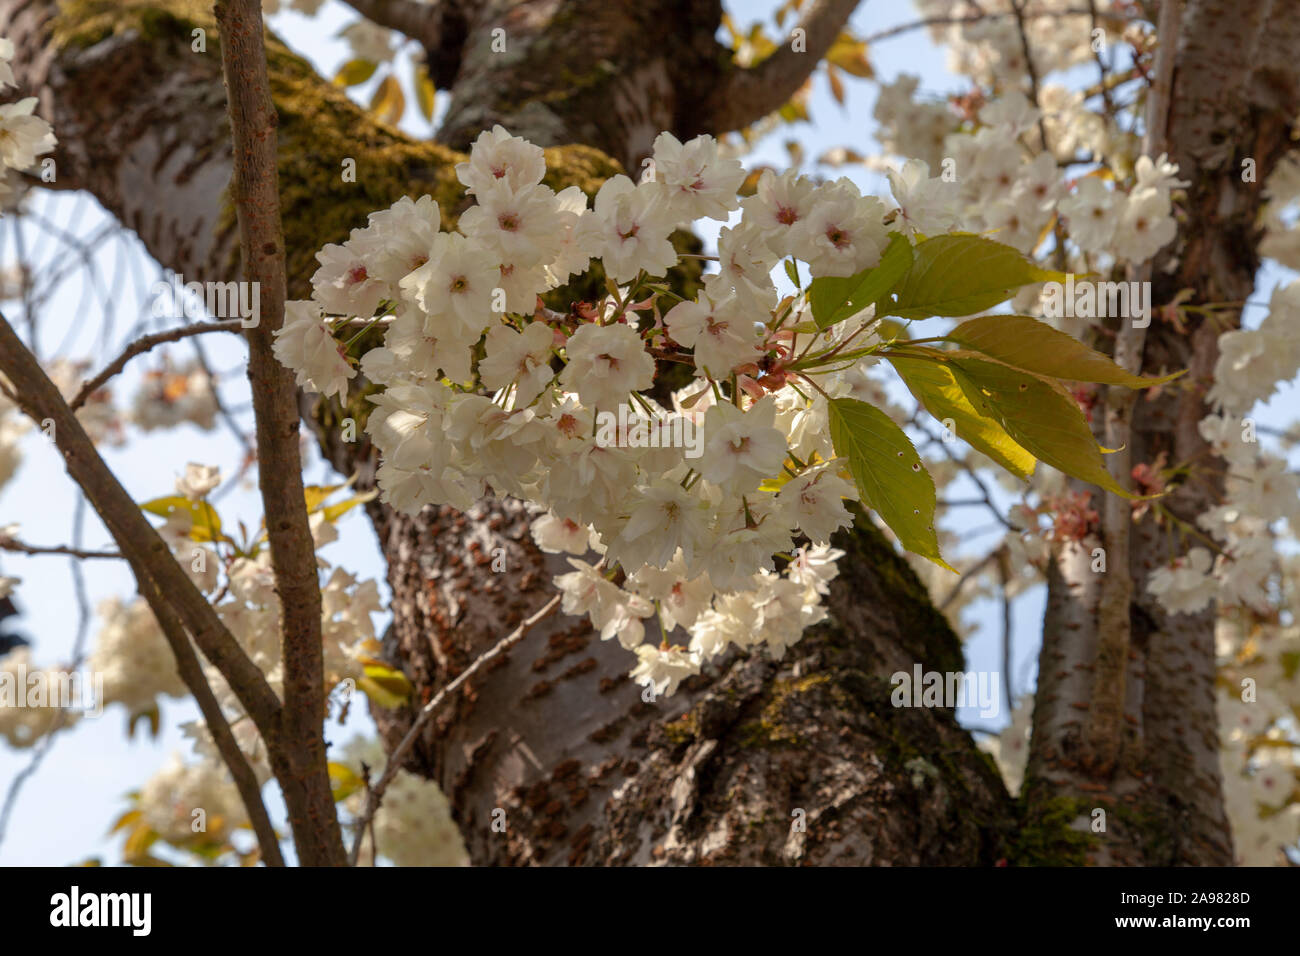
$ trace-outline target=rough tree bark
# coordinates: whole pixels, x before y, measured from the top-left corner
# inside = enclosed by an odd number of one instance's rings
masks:
[[[1223,803],[1215,704],[1214,611],[1170,616],[1145,591],[1146,575],[1172,558],[1170,537],[1149,517],[1133,526],[1128,561],[1107,554],[1107,572],[1131,575],[1130,642],[1124,681],[1124,729],[1114,766],[1094,766],[1086,757],[1082,736],[1099,644],[1098,607],[1102,576],[1091,571],[1093,549],[1102,546],[1104,529],[1056,552],[1051,572],[1026,789],[1030,818],[1071,808],[1083,822],[1094,807],[1108,810],[1107,838],[1097,845],[1096,863],[1156,865],[1226,865],[1232,863],[1232,845]],[[1174,243],[1153,261],[1151,302],[1155,308],[1191,289],[1191,302],[1245,302],[1254,288],[1261,231],[1257,225],[1265,179],[1292,144],[1293,124],[1300,111],[1300,66],[1293,55],[1300,38],[1300,6],[1281,0],[1244,4],[1226,0],[1185,0],[1177,43],[1165,141],[1181,178],[1189,181],[1186,219]],[[1153,462],[1163,451],[1169,463],[1192,462],[1199,467],[1161,503],[1189,524],[1210,507],[1222,490],[1222,464],[1208,455],[1196,423],[1208,413],[1204,400],[1218,355],[1217,334],[1240,323],[1240,309],[1222,314],[1226,325],[1191,317],[1182,328],[1156,314],[1146,336],[1142,371],[1189,369],[1179,383],[1138,400],[1131,421],[1132,462]],[[1254,159],[1257,175],[1247,183],[1242,174],[1244,159]]]
[[[668,700],[646,704],[625,676],[630,657],[573,619],[557,616],[541,625],[449,707],[416,748],[413,766],[444,786],[477,863],[733,862],[990,864],[1004,857],[1016,862],[1079,862],[1089,838],[1070,827],[1075,807],[1055,801],[1040,771],[1035,817],[1023,825],[995,770],[946,710],[889,707],[889,674],[918,662],[927,670],[961,670],[961,645],[904,562],[868,523],[835,542],[849,552],[829,600],[833,621],[809,634],[779,662],[736,654]],[[619,6],[586,0],[439,4],[436,22],[420,29],[439,86],[451,91],[451,107],[438,143],[416,142],[370,119],[281,45],[269,47],[272,90],[280,116],[281,174],[290,295],[305,295],[315,252],[403,194],[433,194],[450,224],[465,202],[450,169],[477,130],[498,121],[546,146],[555,181],[593,191],[618,165],[636,168],[660,128],[685,137],[758,117],[720,114],[710,92],[731,84],[757,110],[774,88],[737,73],[712,39],[718,3],[659,0]],[[232,170],[211,17],[202,3],[171,0],[0,0],[0,33],[16,41],[19,82],[35,94],[59,135],[59,187],[86,189],[138,234],[158,261],[191,278],[222,279],[233,275],[235,238],[225,190]],[[535,550],[522,504],[489,499],[466,514],[431,507],[412,519],[374,503],[368,509],[388,564],[395,616],[384,649],[425,700],[545,599],[560,562]],[[360,388],[345,407],[307,403],[327,458],[366,486],[376,465],[368,443],[341,440],[341,419],[363,420],[367,403]],[[412,710],[375,711],[390,745],[409,727]],[[852,3],[812,3],[810,16],[847,16]],[[191,29],[209,29],[208,55],[191,52]],[[357,159],[357,183],[342,184],[338,169],[344,157]],[[489,570],[495,548],[505,549],[507,571]],[[504,834],[489,827],[497,808],[507,811]],[[491,52],[496,28],[505,29],[505,53]],[[826,23],[808,29],[810,58]]]

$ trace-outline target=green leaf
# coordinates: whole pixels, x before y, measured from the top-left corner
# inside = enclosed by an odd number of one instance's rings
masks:
[[[797,262],[792,259],[785,259],[784,264],[785,270],[787,275],[796,288],[802,288],[798,273]]]
[[[933,482],[906,434],[881,409],[856,399],[838,398],[829,400],[829,425],[836,454],[846,459],[865,506],[872,508],[898,537],[904,548],[929,559],[949,570],[954,570],[941,558],[933,524],[936,505],[936,494]]]
[[[913,265],[897,290],[897,301],[884,314],[916,319],[938,316],[966,316],[992,307],[1006,300],[1018,288],[1031,283],[1065,279],[1063,274],[1039,268],[1014,248],[979,236],[967,234],[948,234],[924,239],[916,245]]]
[[[1142,388],[1168,382],[1184,373],[1180,372],[1162,377],[1147,378],[1129,373],[1108,357],[1088,347],[1067,334],[1032,317],[1019,315],[995,315],[971,319],[959,324],[945,339],[982,353],[1004,364],[1035,374],[1070,380]]]
[[[194,501],[182,495],[172,495],[153,499],[140,505],[141,510],[169,519],[176,512],[189,512],[191,524],[189,537],[196,542],[228,540],[222,533],[222,522],[216,510],[205,501]]]
[[[357,85],[366,81],[373,75],[377,68],[377,63],[360,58],[347,61],[337,72],[333,81],[337,85],[347,87]]]
[[[858,313],[873,303],[878,303],[889,295],[908,272],[913,263],[913,249],[909,241],[899,233],[894,232],[890,234],[890,242],[877,265],[850,277],[820,277],[809,284],[808,298],[814,319],[820,328],[825,329]],[[877,318],[884,314],[878,305]]]
[[[892,363],[915,398],[935,418],[941,422],[949,420],[953,423],[952,430],[961,439],[1021,479],[1027,480],[1035,468],[1036,458],[1013,440],[996,420],[977,413],[949,368],[941,362],[886,353],[885,357]]]
[[[974,353],[961,353],[947,361],[957,382],[977,412],[995,419],[1014,441],[1046,464],[1126,498],[1138,497],[1120,486],[1108,472],[1088,422],[1076,403],[1061,385],[983,358]]]

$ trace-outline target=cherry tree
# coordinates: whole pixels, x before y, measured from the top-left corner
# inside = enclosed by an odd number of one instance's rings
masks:
[[[1271,434],[1251,416],[1300,370],[1300,284],[1256,290],[1262,258],[1300,269],[1292,226],[1300,181],[1290,143],[1300,104],[1300,10],[1219,0],[916,2],[917,22],[870,35],[848,29],[856,1],[787,0],[747,32],[712,2],[564,0],[540,15],[514,0],[353,0],[352,59],[324,78],[262,24],[278,4],[165,0],[0,0],[0,82],[19,97],[0,109],[9,216],[39,189],[87,191],[167,269],[207,283],[206,316],[129,338],[99,371],[36,357],[36,326],[0,321],[0,481],[12,476],[24,427],[43,431],[116,543],[111,554],[29,544],[15,524],[0,529],[0,549],[127,562],[139,593],[106,603],[88,661],[108,704],[156,724],[160,697],[193,697],[203,718],[185,729],[194,751],[143,782],[120,820],[132,863],[185,853],[206,861],[283,864],[282,838],[302,864],[830,863],[1204,865],[1283,862],[1297,840],[1295,563],[1286,539],[1300,527],[1300,480],[1284,458],[1295,430]],[[127,490],[99,452],[126,431],[227,417],[205,363],[162,366],[125,413],[110,388],[127,364],[210,334],[244,338],[254,427],[246,463],[192,463],[165,495]],[[806,116],[814,77],[843,101],[846,76],[872,81],[871,50],[902,29],[930,30],[967,88],[939,100],[906,74],[878,89],[876,156],[859,141],[779,170],[749,162],[749,143]],[[1036,693],[1018,700],[1001,737],[974,741],[941,688],[963,678],[963,611],[982,595],[1010,602],[1038,585],[1047,589]],[[55,691],[68,674],[17,646],[0,659],[0,677],[47,690],[0,710],[0,730],[14,748],[44,748],[78,723]],[[380,541],[391,595],[318,555],[345,516],[365,514]],[[1005,532],[976,555],[941,521],[968,487]],[[217,496],[222,470],[256,469],[262,526],[233,528]],[[324,726],[363,693],[379,735],[327,749]],[[302,425],[340,477],[325,487],[303,481]],[[396,130],[409,95],[438,130],[425,141]],[[273,780],[288,810],[288,833],[276,833],[262,797]],[[836,171],[851,163],[887,174],[878,196]],[[1264,300],[1264,321],[1243,327],[1246,300]],[[368,106],[345,92],[371,82]]]

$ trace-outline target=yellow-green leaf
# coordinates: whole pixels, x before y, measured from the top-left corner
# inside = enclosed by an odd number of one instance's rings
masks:
[[[1077,404],[1061,385],[980,357],[972,352],[947,359],[955,379],[977,412],[995,419],[1013,440],[1040,460],[1059,470],[1127,498],[1137,497],[1119,485],[1108,472],[1089,424]]]
[[[108,833],[114,833],[128,826],[136,823],[142,819],[143,813],[139,808],[134,808],[124,812],[115,822]]]
[[[156,704],[148,710],[137,713],[128,718],[128,738],[133,738],[138,723],[143,720],[149,724],[151,738],[156,739],[160,731],[160,712]]]
[[[936,494],[933,482],[906,434],[881,409],[856,399],[838,398],[829,400],[829,425],[836,454],[846,459],[864,504],[874,510],[899,539],[904,548],[929,559],[949,570],[954,570],[941,557],[933,524],[936,505]]]
[[[352,508],[358,505],[367,503],[375,498],[378,494],[378,488],[359,493],[343,501],[328,506],[323,509],[323,514],[326,520],[332,523]]]
[[[363,83],[373,75],[377,68],[377,63],[367,60],[358,58],[346,62],[337,72],[333,81],[336,85],[347,87]]]
[[[371,113],[390,125],[399,122],[405,110],[405,97],[400,84],[394,75],[388,74],[380,83],[372,97],[369,109]]]
[[[194,501],[182,495],[171,495],[150,500],[141,504],[141,510],[169,519],[175,513],[188,513],[190,517],[190,538],[197,542],[224,540],[221,520],[215,509],[205,501]]]
[[[1035,374],[1070,380],[1140,388],[1164,383],[1178,377],[1182,372],[1160,377],[1147,378],[1129,373],[1108,357],[1088,347],[1071,336],[1033,317],[1017,315],[995,315],[970,319],[960,324],[947,335],[947,339],[988,356],[1004,364]]]
[[[417,64],[415,68],[414,86],[418,105],[421,114],[427,122],[433,119],[436,95],[436,87],[424,64]]]
[[[389,708],[400,706],[408,701],[414,688],[404,673],[377,661],[370,660],[363,663],[364,676],[357,681],[358,685],[373,701],[381,706]]]
[[[138,858],[145,856],[148,849],[158,838],[158,834],[146,824],[140,823],[131,830],[126,839],[123,849],[123,855],[127,862],[134,862]]]
[[[310,513],[314,513],[330,495],[351,483],[351,478],[348,482],[327,486],[311,485],[305,486],[304,491],[306,510]]]
[[[965,234],[949,234],[924,239],[916,244],[911,268],[897,289],[897,300],[881,313],[916,319],[938,316],[966,316],[992,307],[1006,300],[1018,288],[1031,283],[1065,279],[1063,274],[1040,268],[1014,248],[980,236]]]
[[[913,250],[911,244],[904,236],[896,232],[890,234],[890,242],[877,264],[855,275],[846,277],[820,277],[809,283],[808,300],[815,321],[820,328],[825,329],[856,314],[874,303],[881,303],[911,269]],[[884,314],[878,304],[877,316]]]
[[[337,802],[345,799],[362,788],[364,784],[364,780],[348,766],[335,762],[328,762],[327,768],[334,800]]]
[[[832,45],[825,58],[828,62],[854,76],[861,78],[870,79],[874,77],[874,71],[866,57],[867,47],[864,41],[857,40],[847,33],[842,33]]]
[[[996,462],[1021,479],[1027,480],[1037,464],[1035,457],[1015,442],[995,419],[978,414],[948,367],[940,362],[892,354],[886,355],[916,399],[937,421],[952,421],[952,431],[961,439]]]

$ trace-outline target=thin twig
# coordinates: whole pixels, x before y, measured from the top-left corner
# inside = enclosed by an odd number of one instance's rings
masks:
[[[121,372],[130,359],[150,350],[158,345],[177,341],[187,337],[214,331],[238,332],[242,329],[241,320],[234,319],[197,323],[143,336],[129,344],[119,356],[96,376],[84,384],[68,405],[74,411],[80,407],[111,378]]]
[[[89,551],[70,546],[38,546],[30,545],[13,538],[0,536],[0,550],[30,555],[65,555],[80,559],[123,559],[123,555],[118,552],[104,551]]]
[[[992,11],[962,16],[937,16],[916,20],[879,31],[863,38],[863,43],[870,44],[916,30],[929,27],[972,24],[1009,18],[1014,15],[1010,12],[999,12]],[[1025,11],[1025,18],[1084,16],[1090,12],[1085,8],[1069,8],[1064,10],[1051,10]]]

